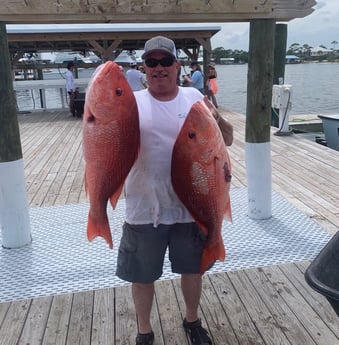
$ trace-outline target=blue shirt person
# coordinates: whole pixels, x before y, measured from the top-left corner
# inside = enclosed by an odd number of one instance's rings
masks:
[[[197,61],[192,61],[191,64],[191,68],[192,70],[190,79],[188,76],[184,76],[184,80],[189,83],[190,86],[192,86],[197,89],[203,94],[205,94],[204,85],[204,77],[200,66]]]

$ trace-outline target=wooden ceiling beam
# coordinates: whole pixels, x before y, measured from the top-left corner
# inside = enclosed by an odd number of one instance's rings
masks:
[[[132,33],[127,30],[124,32],[94,32],[72,33],[62,33],[58,32],[54,33],[8,33],[8,42],[17,42],[46,41],[63,41],[67,40],[71,41],[88,40],[97,40],[99,36],[101,40],[122,40],[131,39],[132,36],[135,41],[139,39],[143,40],[154,36],[154,31],[146,32],[145,31],[139,32],[134,32]],[[173,39],[188,38],[201,38],[210,37],[214,35],[218,30],[214,31],[202,30],[204,31],[183,31],[179,32],[175,31],[166,31],[166,36]]]
[[[200,44],[208,53],[212,53],[212,51],[211,42],[209,38],[199,38],[197,37],[196,39]]]
[[[273,19],[277,21],[287,21],[297,18],[305,17],[313,12],[313,8],[316,4],[316,0],[203,0],[183,0],[179,1],[161,0],[90,0],[86,1],[52,0],[9,0],[0,2],[0,21],[7,23],[27,24],[52,23],[156,23],[177,23],[216,22],[235,22],[240,21],[245,22],[254,19]]]

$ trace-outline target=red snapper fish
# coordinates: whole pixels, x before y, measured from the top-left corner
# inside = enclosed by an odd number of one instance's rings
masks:
[[[173,188],[180,199],[207,238],[203,253],[200,271],[202,274],[217,260],[223,261],[225,257],[225,249],[222,237],[222,223],[225,215],[231,222],[232,218],[230,198],[231,162],[220,130],[213,116],[203,101],[197,101],[191,108],[180,131],[173,148],[171,174]]]
[[[122,71],[116,63],[108,61],[97,69],[89,83],[86,92],[83,120],[83,150],[85,162],[85,186],[90,205],[87,226],[87,237],[90,242],[97,236],[103,237],[112,249],[113,243],[107,213],[108,199],[114,209],[121,194],[125,180],[138,155],[140,143],[140,135],[138,109],[134,95]]]

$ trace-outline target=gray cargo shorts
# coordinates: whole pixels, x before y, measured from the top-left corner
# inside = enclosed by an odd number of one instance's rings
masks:
[[[123,228],[123,232],[119,248],[116,273],[119,278],[129,282],[149,284],[155,281],[161,277],[163,270],[164,259],[167,247],[169,251],[169,259],[171,263],[172,272],[180,274],[195,274],[200,272],[200,265],[206,237],[199,228],[196,223],[178,223],[170,225],[160,224],[156,229],[153,224],[135,225],[124,223]]]

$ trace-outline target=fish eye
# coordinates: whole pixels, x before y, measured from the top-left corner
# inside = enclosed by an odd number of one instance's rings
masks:
[[[121,96],[123,92],[121,88],[117,88],[116,90],[116,94],[117,96]]]
[[[190,139],[193,139],[195,136],[196,135],[195,132],[189,132],[188,135]]]

